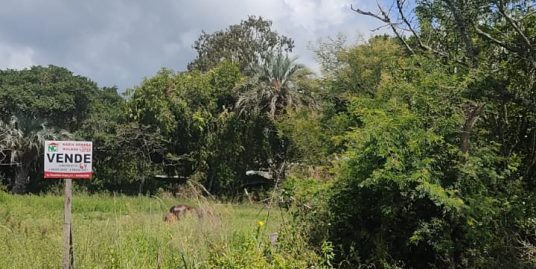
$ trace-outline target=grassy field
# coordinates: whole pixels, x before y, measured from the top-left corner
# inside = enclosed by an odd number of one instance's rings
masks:
[[[209,251],[226,245],[234,235],[254,233],[258,229],[259,221],[265,219],[268,212],[259,205],[236,205],[202,201],[182,201],[170,198],[142,197],[132,197],[101,195],[92,196],[75,194],[73,200],[73,230],[76,268],[206,268]],[[34,196],[15,196],[0,192],[0,268],[59,268],[62,262],[63,232],[63,196]],[[193,215],[172,224],[163,223],[163,217],[170,205],[183,203],[202,208],[211,214],[199,219]],[[269,233],[277,231],[284,219],[278,210],[271,210],[269,220],[259,236],[267,237]]]

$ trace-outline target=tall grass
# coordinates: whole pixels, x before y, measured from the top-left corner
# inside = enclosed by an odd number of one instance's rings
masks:
[[[73,227],[75,262],[76,268],[208,268],[209,252],[217,246],[224,246],[237,234],[246,234],[256,229],[258,221],[266,219],[267,211],[259,205],[233,205],[200,200],[180,201],[170,198],[113,196],[107,195],[79,195],[75,194],[73,198]],[[62,249],[63,197],[50,195],[42,196],[27,195],[23,196],[15,196],[0,192],[0,268],[59,268],[62,260]],[[203,218],[198,218],[193,214],[172,224],[164,223],[163,216],[170,206],[179,202],[202,208],[206,213]],[[261,236],[268,238],[268,234],[279,230],[282,220],[282,214],[272,211]]]

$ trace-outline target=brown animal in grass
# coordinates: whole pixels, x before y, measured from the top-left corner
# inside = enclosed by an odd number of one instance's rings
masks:
[[[164,218],[164,221],[167,223],[172,223],[176,221],[177,220],[177,216],[175,214],[171,213],[167,213]]]
[[[194,210],[198,217],[202,217],[202,213],[199,209],[182,204],[178,204],[180,205],[175,205],[170,208],[168,213],[165,215],[164,220],[165,222],[170,223],[175,222],[173,221],[179,220],[183,217],[189,212]]]

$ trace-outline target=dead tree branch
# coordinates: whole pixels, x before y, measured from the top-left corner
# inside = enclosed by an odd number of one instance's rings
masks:
[[[397,9],[402,20],[406,25],[408,28],[412,33],[414,37],[418,40],[420,46],[421,45],[422,47],[422,41],[417,33],[412,26],[409,21],[406,17],[403,11],[403,7],[405,0],[398,0],[396,1]]]
[[[476,33],[493,43],[509,51],[518,53],[521,52],[517,49],[510,46],[504,42],[497,39],[492,36],[488,33],[484,31],[477,26],[475,26]]]
[[[350,9],[359,14],[373,17],[385,23],[390,26],[390,27],[399,40],[403,43],[407,51],[412,54],[415,54],[414,50],[411,47],[403,37],[396,27],[397,23],[393,23],[387,13],[383,9],[379,3],[378,2],[378,7],[382,15],[382,16],[372,13],[373,12],[364,11],[358,8],[354,8],[352,5]]]
[[[521,29],[516,21],[506,13],[504,3],[503,1],[499,1],[497,5],[498,11],[508,22],[514,29],[522,38],[526,45],[528,50],[530,51],[532,50],[532,46],[531,42]]]
[[[410,54],[415,54],[415,51],[400,32],[398,26],[398,25],[402,23],[406,25],[408,29],[412,34],[417,41],[418,47],[423,50],[429,52],[447,60],[452,60],[461,66],[468,67],[469,65],[465,62],[459,59],[452,59],[449,54],[443,51],[438,50],[428,45],[423,42],[420,36],[408,20],[406,15],[404,15],[403,9],[404,1],[400,0],[396,0],[396,5],[402,21],[401,23],[397,22],[393,22],[386,11],[385,11],[378,2],[378,8],[381,15],[355,8],[352,5],[350,9],[359,14],[372,17],[379,20],[387,25],[391,28],[393,32],[406,49]]]

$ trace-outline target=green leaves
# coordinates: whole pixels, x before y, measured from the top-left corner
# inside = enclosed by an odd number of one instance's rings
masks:
[[[188,64],[188,70],[192,71],[197,70],[206,72],[215,67],[223,61],[228,61],[239,67],[240,71],[244,72],[261,61],[266,59],[267,53],[277,51],[291,52],[294,46],[293,40],[287,37],[274,32],[271,28],[272,22],[261,17],[251,16],[237,25],[231,25],[227,29],[210,34],[203,32],[199,38],[194,44],[194,48],[198,54],[197,58],[192,62]]]
[[[480,104],[470,94],[478,80],[473,73],[459,72],[449,64],[418,56],[401,56],[377,71],[382,75],[375,81],[368,72],[352,66],[357,74],[344,73],[342,68],[327,83],[331,90],[342,90],[345,94],[332,101],[345,100],[326,110],[333,118],[325,121],[331,126],[337,126],[339,131],[332,138],[342,148],[337,165],[337,177],[328,195],[325,223],[317,226],[328,231],[327,239],[342,247],[339,259],[356,254],[360,263],[386,266],[403,262],[413,268],[434,266],[443,267],[457,264],[466,267],[480,267],[491,263],[486,261],[498,253],[501,244],[495,242],[503,235],[496,233],[510,231],[505,222],[498,221],[502,216],[520,213],[508,204],[515,199],[514,193],[523,193],[519,178],[515,178],[518,165],[516,158],[502,157],[497,144],[486,140],[478,115],[471,128],[465,128],[473,118],[470,108]],[[362,65],[374,58],[373,47],[363,46],[355,51],[354,60]],[[353,81],[357,86],[365,76],[373,92],[347,90],[341,86]],[[470,132],[471,151],[462,151],[463,134]],[[313,229],[312,235],[323,233]]]
[[[301,65],[295,63],[295,59],[291,59],[288,55],[281,52],[276,53],[269,53],[266,60],[254,68],[255,74],[239,86],[240,94],[237,101],[236,106],[240,113],[259,113],[266,114],[273,119],[290,111],[291,109],[302,106],[312,106],[313,102],[310,89],[297,82],[310,73]]]
[[[115,121],[123,99],[117,95],[115,88],[98,89],[94,82],[84,77],[76,75],[64,68],[53,66],[44,67],[35,66],[28,69],[20,70],[0,70],[0,121],[6,123],[1,133],[0,156],[7,156],[15,165],[15,159],[19,166],[8,164],[11,162],[2,158],[3,164],[0,168],[0,173],[10,175],[12,191],[23,192],[29,187],[37,187],[33,190],[42,191],[43,185],[48,184],[41,181],[41,165],[39,159],[42,144],[45,139],[74,139],[74,137],[103,137],[103,130],[110,131],[110,121]],[[113,111],[110,107],[116,108],[115,115]]]
[[[83,122],[88,116],[92,98],[98,91],[96,84],[85,77],[80,76],[76,76],[66,69],[60,67],[52,66],[46,67],[36,66],[29,69],[19,71],[13,70],[0,71],[0,106],[0,111],[4,112],[2,119],[7,121],[10,116],[15,115],[25,117],[35,117],[45,122],[50,126],[73,131],[80,127]]]
[[[233,140],[238,139],[234,130],[226,130],[234,127],[233,122],[237,120],[231,110],[236,102],[237,94],[234,90],[237,83],[243,79],[237,66],[228,62],[224,62],[207,72],[192,71],[180,73],[175,73],[169,70],[163,69],[155,76],[146,80],[138,87],[132,90],[131,96],[126,105],[125,113],[128,115],[127,120],[148,127],[148,131],[162,134],[167,141],[164,157],[159,161],[167,164],[166,172],[172,175],[179,174],[185,177],[201,175],[200,180],[204,182],[209,180],[205,177],[227,179],[227,175],[235,180],[237,172],[222,164],[222,159],[233,160],[230,156],[219,156],[224,153],[219,151],[227,147],[234,148]],[[230,140],[221,142],[220,135],[232,135],[225,138]],[[206,187],[211,191],[218,190],[215,185]],[[213,175],[213,171],[219,171],[225,174]],[[229,153],[235,155],[241,153],[238,151]],[[212,159],[219,155],[217,162]]]

